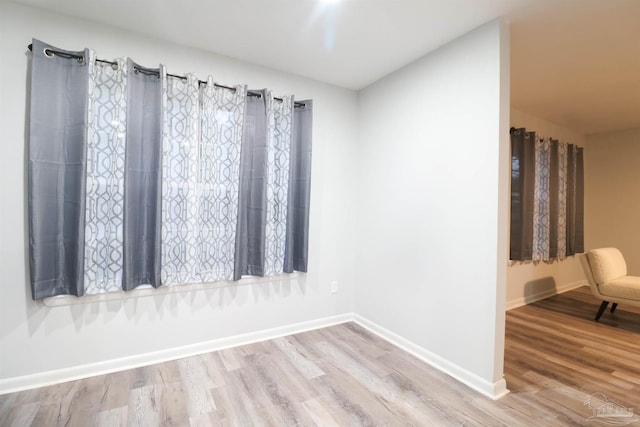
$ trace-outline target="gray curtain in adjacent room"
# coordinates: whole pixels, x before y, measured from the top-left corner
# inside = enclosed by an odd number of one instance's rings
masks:
[[[584,169],[583,148],[570,144],[569,153],[569,161],[572,166],[573,174],[569,177],[567,186],[571,189],[570,196],[567,202],[567,217],[573,220],[567,222],[566,236],[567,254],[571,255],[584,252]]]
[[[89,51],[72,52],[59,49],[33,39],[31,70],[28,151],[28,185],[30,272],[32,297],[38,299],[64,294],[80,296],[83,292],[85,189],[86,183],[87,117],[89,70]],[[53,49],[61,53],[53,55],[46,49]]]
[[[584,251],[583,214],[584,195],[583,160],[582,148],[550,138],[545,138],[521,128],[511,130],[512,167],[511,186],[511,205],[510,260],[521,260],[545,261],[562,258]]]
[[[284,272],[290,273],[294,271],[307,272],[308,252],[308,237],[310,206],[312,141],[312,128],[313,104],[311,100],[304,100],[299,102],[294,111],[293,137],[291,145],[290,172],[288,212],[287,239],[284,266]]]
[[[533,209],[534,205],[535,161],[534,144],[535,132],[527,132],[523,129],[512,129],[511,136],[512,165],[511,172],[511,217],[510,240],[510,260],[528,260],[532,259],[533,237]]]
[[[163,85],[166,80],[164,68],[148,69],[135,64],[128,59],[128,76],[126,148],[124,184],[124,205],[123,242],[124,246],[123,289],[127,291],[146,284],[156,287],[161,286],[161,209],[162,181],[161,172],[163,129]]]

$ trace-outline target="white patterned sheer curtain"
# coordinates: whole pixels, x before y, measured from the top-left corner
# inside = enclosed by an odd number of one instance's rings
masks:
[[[89,65],[89,104],[88,121],[87,170],[85,232],[85,268],[84,273],[85,293],[92,294],[121,290],[122,282],[123,248],[124,176],[127,86],[127,60],[118,58],[115,65],[95,61],[94,52],[90,51],[91,59]]]
[[[534,234],[533,239],[534,243],[532,261],[549,259],[550,230],[550,226],[553,220],[550,215],[550,171],[551,167],[550,162],[550,139],[538,137],[535,141],[536,164],[535,175],[534,206]]]
[[[112,62],[97,60],[92,50],[65,51],[35,39],[32,44],[28,151],[29,253],[32,296],[37,299],[66,294],[77,296],[134,289],[139,286],[175,285],[239,279],[246,275],[270,275],[307,270],[310,201],[312,100],[296,103],[292,96],[277,98],[268,90],[250,91],[244,86],[229,87],[216,85],[211,77],[201,82],[195,75],[179,76],[168,75],[164,66],[146,68],[125,57]]]
[[[216,86],[210,76],[201,94],[203,111],[202,116],[200,177],[202,191],[200,195],[199,230],[199,267],[202,281],[208,282],[220,280],[232,280],[234,271],[234,249],[238,210],[239,178],[240,158],[244,121],[244,114],[247,91],[245,86],[236,86],[234,91]]]
[[[584,251],[583,236],[583,159],[582,148],[547,137],[540,136],[524,129],[511,129],[512,161],[511,239],[511,260],[549,261],[564,258]]]
[[[194,75],[188,75],[186,80],[169,76],[167,87],[167,119],[165,129],[163,161],[162,252],[162,280],[165,285],[232,280],[234,265],[234,239],[236,226],[239,183],[239,165],[243,126],[246,88],[238,86],[232,90],[216,87],[211,76],[202,87]]]
[[[293,122],[293,111],[294,105],[292,97],[285,97],[280,101],[275,100],[271,92],[267,92],[267,107],[267,211],[265,229],[266,238],[264,274],[269,275],[283,273],[284,266],[283,261],[285,256],[287,227],[287,211],[288,203],[291,138]]]
[[[166,284],[197,282],[198,272],[197,264],[198,250],[198,222],[200,185],[199,174],[199,156],[200,142],[199,133],[200,107],[198,79],[191,75],[187,75],[187,80],[168,78],[166,84],[166,116],[164,124],[163,141],[162,208],[162,267],[161,272],[162,282]]]

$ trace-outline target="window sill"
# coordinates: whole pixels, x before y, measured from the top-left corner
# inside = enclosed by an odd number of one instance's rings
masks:
[[[172,294],[239,286],[265,283],[272,282],[283,282],[298,278],[305,273],[298,272],[263,277],[253,276],[248,276],[236,281],[224,281],[167,286],[163,286],[159,288],[154,288],[149,285],[142,285],[131,291],[107,292],[98,294],[86,295],[79,297],[68,295],[61,295],[53,297],[45,298],[41,301],[45,306],[56,307],[99,302],[123,300],[134,298]]]

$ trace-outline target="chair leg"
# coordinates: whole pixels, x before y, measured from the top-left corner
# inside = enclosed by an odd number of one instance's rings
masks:
[[[617,303],[613,303],[611,309],[611,310],[612,315],[615,311],[618,305]]]
[[[596,323],[600,318],[609,303],[608,301],[603,301],[600,306],[596,315],[595,319]]]

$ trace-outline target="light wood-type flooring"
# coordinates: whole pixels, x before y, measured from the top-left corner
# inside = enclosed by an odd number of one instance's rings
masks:
[[[17,393],[0,396],[0,426],[254,426],[315,426],[406,425],[429,426],[529,426],[608,425],[640,421],[630,410],[640,411],[640,310],[621,305],[613,316],[608,311],[597,324],[592,320],[599,304],[585,287],[507,312],[506,328],[505,375],[511,393],[496,402],[485,397],[357,325],[350,323],[165,363]],[[611,408],[618,408],[616,417],[610,408],[593,421],[594,408],[608,400]]]

